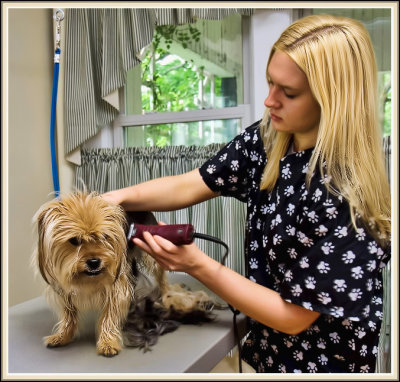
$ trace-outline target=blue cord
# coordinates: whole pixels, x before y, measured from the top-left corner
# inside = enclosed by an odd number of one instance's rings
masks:
[[[55,51],[55,58],[53,80],[52,98],[51,109],[50,134],[51,160],[52,168],[53,186],[55,193],[55,197],[59,199],[60,191],[59,180],[57,162],[56,154],[55,131],[55,121],[57,101],[58,80],[59,76],[59,56],[61,51],[58,47]]]

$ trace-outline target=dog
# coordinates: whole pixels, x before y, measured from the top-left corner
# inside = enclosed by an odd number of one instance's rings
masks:
[[[170,284],[166,273],[151,256],[132,244],[128,245],[126,235],[130,223],[145,224],[158,224],[151,212],[126,213],[121,206],[108,203],[98,194],[94,192],[77,191],[53,200],[43,205],[34,216],[34,222],[37,228],[38,240],[37,247],[33,255],[33,265],[47,284],[45,292],[49,303],[58,312],[59,321],[55,326],[52,334],[44,338],[45,345],[50,348],[67,345],[77,336],[79,320],[82,312],[96,310],[99,315],[97,325],[97,341],[96,345],[98,354],[108,357],[116,356],[124,346],[137,346],[147,350],[156,343],[159,336],[174,330],[182,323],[196,323],[214,320],[212,310],[219,304],[204,291],[192,291],[183,285]]]

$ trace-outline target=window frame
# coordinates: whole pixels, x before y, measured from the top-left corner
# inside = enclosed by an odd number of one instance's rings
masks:
[[[190,111],[174,112],[164,112],[150,113],[141,115],[129,114],[131,115],[121,114],[115,119],[113,132],[114,136],[114,146],[120,147],[124,145],[124,127],[138,126],[158,124],[193,122],[230,119],[240,119],[242,128],[250,124],[250,120],[249,116],[250,110],[250,105],[246,104],[242,104],[235,107],[229,107],[217,109],[194,110]]]

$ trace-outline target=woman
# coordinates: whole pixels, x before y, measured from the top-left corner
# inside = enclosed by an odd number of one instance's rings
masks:
[[[167,269],[186,272],[196,278],[234,307],[249,316],[249,333],[243,348],[243,359],[259,372],[374,372],[382,317],[382,269],[390,258],[390,192],[385,172],[376,107],[376,65],[372,46],[366,29],[354,20],[324,15],[306,17],[288,27],[273,46],[267,66],[268,96],[265,101],[266,112],[262,121],[249,127],[200,168],[182,175],[157,179],[102,195],[108,200],[120,204],[127,210],[172,210],[189,206],[220,195],[233,196],[248,204],[246,261],[248,270],[246,278],[212,260],[194,244],[179,247],[160,237],[145,233],[145,241],[136,240],[136,244],[148,252]]]

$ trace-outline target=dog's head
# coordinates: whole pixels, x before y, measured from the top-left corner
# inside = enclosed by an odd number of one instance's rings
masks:
[[[125,232],[127,223],[123,209],[119,206],[108,203],[97,194],[76,192],[56,200],[50,201],[40,208],[34,219],[37,223],[38,233],[38,245],[36,253],[37,265],[43,278],[48,284],[59,287],[66,292],[70,292],[78,288],[97,288],[113,284],[118,277],[122,266],[126,260],[125,258],[127,245]]]

